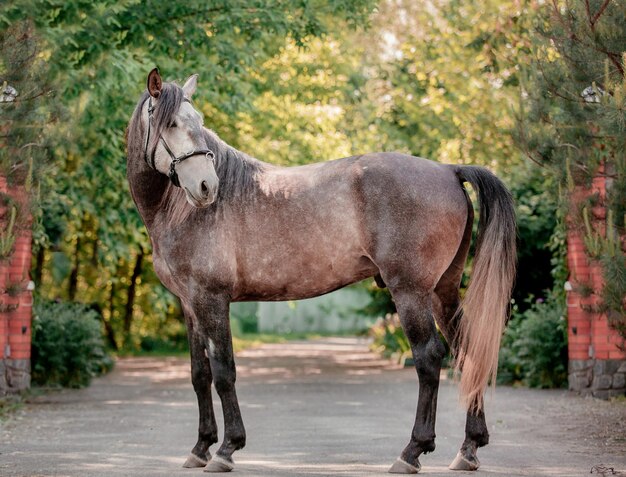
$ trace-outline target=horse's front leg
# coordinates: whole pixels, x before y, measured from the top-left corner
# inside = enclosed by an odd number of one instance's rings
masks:
[[[194,327],[193,311],[183,304],[185,315],[190,349],[191,361],[192,383],[197,396],[199,411],[198,440],[183,466],[187,468],[204,467],[211,459],[210,446],[218,441],[218,432],[213,407],[211,390],[212,376],[209,360],[206,354],[205,342],[202,336]]]
[[[221,446],[205,468],[206,472],[227,472],[233,469],[234,465],[231,454],[245,446],[246,436],[235,389],[236,372],[232,345],[232,341],[229,318],[229,301],[227,297],[219,295],[208,295],[199,293],[193,299],[193,309],[196,319],[195,327],[201,336],[208,353],[214,385],[222,403],[224,422],[224,438]]]

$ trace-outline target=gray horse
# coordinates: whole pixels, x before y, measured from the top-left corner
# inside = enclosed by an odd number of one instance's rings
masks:
[[[203,126],[203,119],[190,102],[198,81],[195,74],[182,86],[163,82],[156,68],[148,76],[147,87],[134,112],[127,131],[128,177],[131,193],[152,240],[154,269],[165,286],[180,298],[187,325],[191,356],[192,381],[199,405],[199,438],[184,466],[220,472],[233,470],[232,454],[245,445],[246,436],[235,390],[235,367],[229,322],[229,305],[232,301],[301,299],[320,295],[372,276],[390,290],[412,349],[419,381],[418,406],[410,441],[390,469],[394,473],[416,473],[420,470],[419,455],[435,450],[435,421],[440,369],[445,349],[437,334],[436,322],[454,352],[457,370],[462,370],[460,393],[467,407],[466,437],[451,468],[461,470],[478,469],[477,448],[489,443],[483,408],[483,392],[496,371],[500,338],[505,325],[515,269],[515,218],[511,196],[495,175],[480,167],[441,164],[399,153],[373,153],[299,167],[279,167],[253,159],[223,142],[217,135]],[[480,200],[480,226],[471,282],[461,303],[459,287],[472,235],[473,209],[462,182],[471,183]],[[219,438],[210,394],[212,382],[223,404],[224,440],[214,456],[208,450]]]

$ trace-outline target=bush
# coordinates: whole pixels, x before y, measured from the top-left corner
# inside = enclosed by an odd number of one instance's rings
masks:
[[[98,313],[81,304],[73,303],[39,302],[35,304],[34,312],[32,346],[32,379],[36,384],[50,386],[59,386],[76,388],[89,385],[92,377],[109,371],[114,364],[106,350],[102,335]]]
[[[411,350],[410,344],[403,331],[400,323],[398,315],[394,314],[387,314],[384,319],[380,317],[375,324],[370,328],[369,333],[373,338],[373,342],[371,347],[373,351],[380,353],[384,357],[389,358],[395,355],[397,356],[397,361],[400,361],[402,357],[410,354]]]
[[[157,336],[150,335],[142,336],[140,342],[140,347],[141,351],[154,354],[162,354],[181,353],[189,351],[187,332],[184,324],[177,322],[175,324],[162,329],[161,334]]]
[[[557,387],[564,387],[567,383],[567,324],[564,315],[564,306],[559,298],[549,295],[548,301],[538,301],[524,312],[513,316],[503,337],[500,353],[498,376],[498,382],[505,384],[516,384],[520,383],[530,387],[548,388]]]

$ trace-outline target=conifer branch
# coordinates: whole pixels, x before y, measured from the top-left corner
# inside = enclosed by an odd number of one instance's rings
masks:
[[[599,18],[604,12],[610,3],[610,0],[604,0],[603,4],[601,6],[598,11],[590,21],[590,24],[593,31],[595,27],[595,24]]]

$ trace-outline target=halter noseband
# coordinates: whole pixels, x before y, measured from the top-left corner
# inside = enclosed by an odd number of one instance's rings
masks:
[[[159,138],[165,149],[171,158],[170,167],[167,175],[174,186],[180,187],[179,179],[176,170],[176,166],[187,159],[196,155],[205,155],[207,159],[213,162],[215,158],[215,155],[213,151],[209,149],[197,149],[183,154],[177,157],[172,151],[160,133]],[[144,160],[153,170],[157,171],[155,164],[155,150],[149,156],[148,149],[154,107],[152,103],[152,99],[150,96],[148,106],[148,128],[144,151]]]

